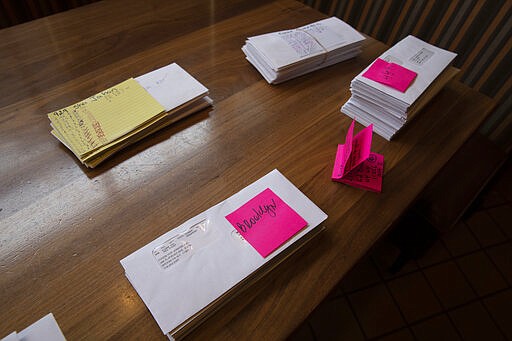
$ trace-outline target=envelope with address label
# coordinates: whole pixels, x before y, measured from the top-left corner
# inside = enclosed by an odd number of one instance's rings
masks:
[[[248,279],[265,269],[273,268],[281,259],[306,241],[319,230],[319,226],[328,216],[310,200],[276,169],[227,199],[175,228],[123,259],[121,263],[129,280],[149,309],[163,332],[171,338],[183,336],[246,284]]]

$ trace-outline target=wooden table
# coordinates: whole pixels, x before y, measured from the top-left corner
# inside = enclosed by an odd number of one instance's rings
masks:
[[[392,225],[487,116],[493,101],[453,80],[393,143],[374,135],[372,150],[385,155],[385,174],[382,194],[363,191],[329,180],[337,144],[342,143],[350,121],[338,109],[350,97],[349,81],[387,47],[369,38],[360,57],[276,86],[269,85],[245,59],[240,49],[248,36],[299,26],[325,17],[321,14],[293,0],[255,1],[152,1],[120,0],[101,2],[0,31],[0,143],[1,147],[0,246],[0,336],[22,329],[52,311],[68,340],[141,339],[165,339],[154,320],[124,275],[119,260],[174,227],[245,187],[276,167],[329,215],[326,231],[243,295],[239,295],[189,336],[193,339],[280,339],[296,328],[347,272]],[[126,149],[94,170],[86,169],[51,135],[47,113],[75,102],[126,79],[175,61],[210,89],[214,107],[191,116]]]

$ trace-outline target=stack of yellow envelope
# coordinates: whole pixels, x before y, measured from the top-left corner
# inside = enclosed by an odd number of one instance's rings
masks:
[[[207,95],[209,90],[174,63],[141,76],[135,79],[131,78],[79,102],[48,114],[52,129],[51,133],[76,155],[79,160],[88,167],[94,167],[113,154],[128,145],[139,140],[173,122],[211,104],[211,100]]]

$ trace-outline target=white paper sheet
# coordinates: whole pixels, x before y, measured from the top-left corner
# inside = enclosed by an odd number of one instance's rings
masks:
[[[19,339],[16,332],[12,332],[12,333],[8,335],[1,339],[1,341],[19,341]]]
[[[19,340],[20,341],[66,341],[66,340],[55,319],[52,313],[50,313],[45,316],[28,327],[16,334]]]

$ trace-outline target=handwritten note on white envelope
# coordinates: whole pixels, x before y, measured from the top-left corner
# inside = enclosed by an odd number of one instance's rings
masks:
[[[310,200],[278,171],[274,170],[268,174],[232,196],[163,235],[122,260],[126,275],[153,315],[164,334],[172,334],[192,317],[225,293],[231,288],[311,231],[327,218],[326,214]],[[308,223],[308,225],[266,257],[262,257],[238,232],[225,217],[239,208],[266,189],[270,189]]]

